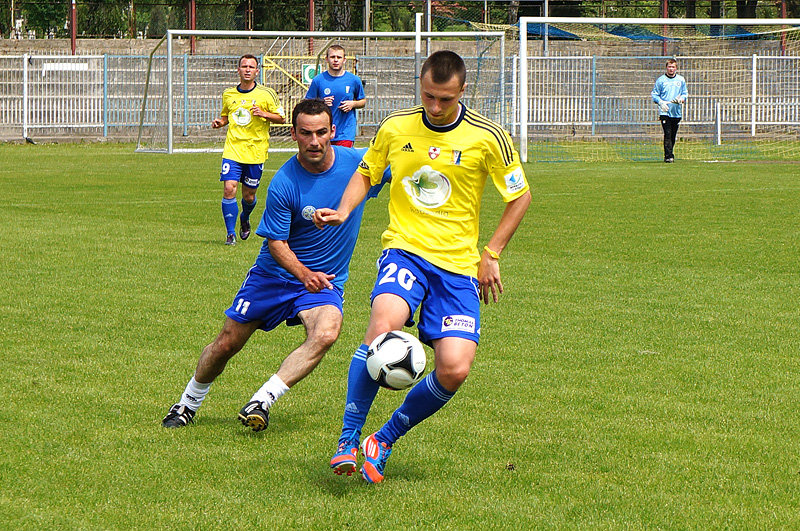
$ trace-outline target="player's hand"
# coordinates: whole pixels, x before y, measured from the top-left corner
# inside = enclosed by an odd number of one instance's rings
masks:
[[[346,219],[336,210],[328,208],[320,208],[315,210],[313,217],[313,221],[317,228],[322,229],[327,225],[331,225],[334,226],[342,224]]]
[[[481,256],[481,260],[478,271],[479,295],[485,304],[489,304],[490,300],[496,303],[499,301],[499,294],[503,293],[503,288],[500,275],[499,261],[493,258],[488,253],[483,252]]]
[[[218,117],[213,120],[211,124],[212,128],[216,129],[221,127],[225,125],[225,123],[223,119]]]
[[[340,110],[346,113],[351,111],[353,108],[353,100],[345,100],[344,102],[343,100],[339,106]]]
[[[253,105],[250,110],[253,116],[257,116],[262,118],[266,118],[267,117],[266,112],[256,105]]]
[[[327,106],[332,107],[334,100],[334,96],[327,96],[323,98],[323,100]]]
[[[661,110],[664,112],[669,112],[669,103],[665,101],[662,101],[659,105]]]
[[[306,277],[302,279],[305,287],[310,293],[317,293],[325,289],[332,289],[333,285],[329,282],[336,276],[331,274],[327,274],[322,272],[310,272]]]

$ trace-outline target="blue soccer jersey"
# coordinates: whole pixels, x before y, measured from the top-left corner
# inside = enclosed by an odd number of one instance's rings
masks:
[[[326,71],[315,76],[310,85],[306,95],[308,99],[316,98],[323,99],[329,96],[334,97],[331,109],[336,130],[333,140],[349,140],[354,141],[356,136],[356,112],[355,108],[349,112],[343,112],[338,108],[342,101],[355,100],[360,100],[365,98],[362,82],[358,76],[346,71],[342,76],[334,77]]]
[[[335,275],[331,282],[341,290],[348,277],[349,264],[357,239],[364,207],[367,198],[376,196],[389,174],[387,170],[384,182],[372,187],[367,197],[352,213],[345,223],[320,230],[314,224],[312,218],[316,208],[336,208],[366,149],[356,149],[331,146],[335,153],[334,165],[326,171],[318,174],[310,173],[301,166],[296,156],[287,161],[270,181],[264,214],[256,232],[261,237],[276,240],[285,240],[300,262],[309,269]],[[297,280],[294,276],[277,263],[270,253],[266,239],[256,260],[257,265],[267,272],[292,280]]]

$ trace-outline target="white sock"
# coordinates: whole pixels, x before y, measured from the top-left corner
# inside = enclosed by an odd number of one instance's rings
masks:
[[[279,398],[289,390],[289,389],[279,376],[275,374],[255,393],[251,399],[251,401],[257,401],[264,402],[270,408],[277,400]]]
[[[198,383],[193,376],[188,383],[181,397],[179,404],[184,405],[196,411],[201,405],[209,390],[212,383]]]

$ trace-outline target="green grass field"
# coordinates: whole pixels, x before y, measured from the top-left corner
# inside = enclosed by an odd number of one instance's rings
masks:
[[[0,285],[0,529],[348,529],[713,528],[788,529],[800,527],[800,385],[800,166],[789,164],[620,163],[527,165],[535,201],[501,262],[505,290],[500,303],[483,309],[483,337],[471,377],[446,408],[399,440],[387,467],[387,480],[379,486],[332,475],[327,466],[339,432],[347,367],[365,327],[380,235],[386,221],[386,195],[369,205],[350,274],[342,335],[318,369],[273,407],[270,429],[258,435],[245,430],[235,419],[238,410],[302,338],[302,329],[285,327],[256,336],[216,382],[193,427],[165,431],[159,421],[184,388],[202,348],[220,330],[224,311],[256,255],[260,237],[226,248],[220,214],[219,155],[135,155],[130,145],[73,145],[0,145],[2,281]],[[380,392],[365,430],[376,430],[402,399],[402,393]],[[503,209],[496,193],[489,189],[482,214],[484,242]],[[277,155],[270,161],[267,179],[287,155]],[[264,184],[256,214],[263,211]]]

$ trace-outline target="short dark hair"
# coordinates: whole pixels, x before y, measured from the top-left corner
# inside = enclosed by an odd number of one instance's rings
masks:
[[[326,58],[331,50],[340,50],[343,54],[344,56],[345,52],[345,51],[344,47],[338,44],[333,44],[327,49],[326,54]]]
[[[666,60],[666,65],[675,64],[677,67],[677,63],[676,59],[672,58],[670,58]]]
[[[441,84],[449,81],[453,76],[457,77],[461,86],[464,85],[466,77],[466,69],[464,61],[457,53],[447,50],[441,50],[430,55],[423,64],[420,74],[420,78],[430,71],[433,82]]]
[[[259,62],[257,57],[251,54],[245,54],[240,57],[238,61],[237,66],[241,66],[241,63],[242,59],[251,59],[255,60],[256,64],[256,68],[257,67],[259,66]]]
[[[297,118],[299,114],[316,115],[323,114],[327,114],[329,121],[329,125],[332,125],[332,114],[330,109],[321,98],[301,100],[293,109],[291,122],[293,128],[297,128]]]

